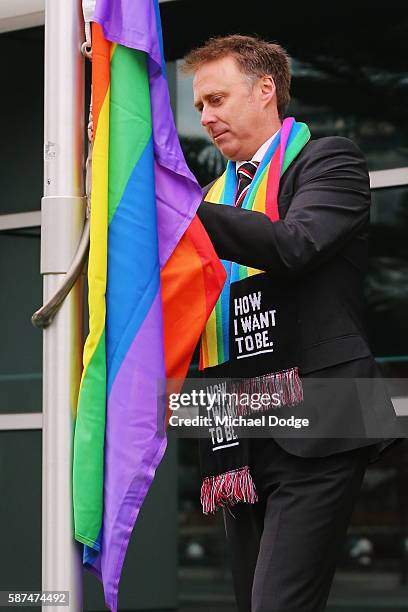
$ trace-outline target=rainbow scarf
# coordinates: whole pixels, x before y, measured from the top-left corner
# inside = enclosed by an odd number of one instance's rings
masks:
[[[273,221],[279,220],[278,201],[279,182],[280,178],[305,145],[310,140],[310,131],[306,124],[297,122],[291,117],[284,120],[281,128],[269,147],[257,170],[253,180],[242,204],[242,208],[264,213]],[[260,270],[236,263],[222,260],[227,276],[222,292],[208,320],[201,339],[200,364],[200,370],[219,365],[229,360],[229,327],[230,305],[230,287],[233,283],[264,272]],[[213,185],[205,198],[208,202],[233,206],[237,189],[236,162],[228,161],[226,170]]]

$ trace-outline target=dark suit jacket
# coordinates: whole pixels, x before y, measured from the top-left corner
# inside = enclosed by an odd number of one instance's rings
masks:
[[[299,371],[304,377],[329,378],[350,377],[375,378],[380,376],[369,346],[366,329],[363,283],[368,261],[368,230],[370,210],[369,176],[363,155],[353,142],[344,137],[327,137],[309,141],[281,178],[278,199],[280,220],[273,223],[262,213],[208,203],[204,199],[199,208],[198,214],[220,258],[263,270],[276,278],[291,279],[295,282],[300,314],[300,356]],[[326,392],[320,392],[319,411],[330,411],[329,420],[321,416],[323,427],[318,439],[282,438],[276,440],[289,452],[303,456],[319,456],[379,442],[375,449],[383,450],[395,425],[395,413],[383,386],[375,393],[376,406],[372,406],[373,396],[369,389],[365,400],[356,390],[355,401],[350,401],[350,394],[333,396],[333,386],[328,385]],[[344,420],[346,411],[362,423],[368,438],[338,437],[338,419]],[[210,185],[203,190],[205,195]]]

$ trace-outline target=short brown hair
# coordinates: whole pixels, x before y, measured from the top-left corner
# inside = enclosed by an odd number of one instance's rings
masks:
[[[273,77],[276,86],[277,106],[279,117],[282,121],[290,101],[290,85],[291,79],[289,55],[280,45],[266,41],[254,36],[234,35],[210,38],[203,46],[194,49],[185,56],[181,71],[186,74],[194,73],[205,63],[230,55],[235,58],[242,72],[251,78],[259,78],[267,74]]]

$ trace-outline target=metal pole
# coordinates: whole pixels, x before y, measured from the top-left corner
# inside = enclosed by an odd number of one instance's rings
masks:
[[[73,258],[82,232],[85,213],[85,205],[83,178],[84,128],[84,63],[80,51],[83,34],[81,0],[46,0],[45,7],[44,186],[42,209],[41,271],[44,276],[43,289],[45,303],[61,284]],[[77,611],[82,609],[82,567],[79,547],[73,537],[72,496],[72,445],[74,417],[81,370],[82,348],[82,288],[83,280],[81,275],[50,326],[43,331],[43,471],[42,548],[42,590],[69,591],[69,610]],[[54,611],[53,607],[44,605],[45,610]]]

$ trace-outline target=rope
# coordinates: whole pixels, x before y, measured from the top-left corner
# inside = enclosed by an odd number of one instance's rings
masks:
[[[92,53],[91,32],[91,26],[90,22],[85,22],[85,40],[83,44],[81,46],[81,52],[83,56],[90,60],[92,59]]]
[[[92,102],[92,87],[91,89],[91,96],[87,129],[88,142],[88,146],[86,162],[85,167],[85,190],[87,202],[86,215],[87,220],[90,216],[91,210],[91,195],[92,173],[92,161],[93,139],[93,125]]]
[[[87,151],[87,155],[85,167],[85,190],[87,202],[86,215],[87,220],[90,216],[91,208],[91,182],[92,178],[91,173],[93,139],[93,125],[92,102],[92,87],[91,90],[91,97],[89,111],[87,130],[88,144]],[[89,21],[85,21],[85,40],[81,47],[81,52],[84,57],[92,62],[92,46],[91,25]]]

